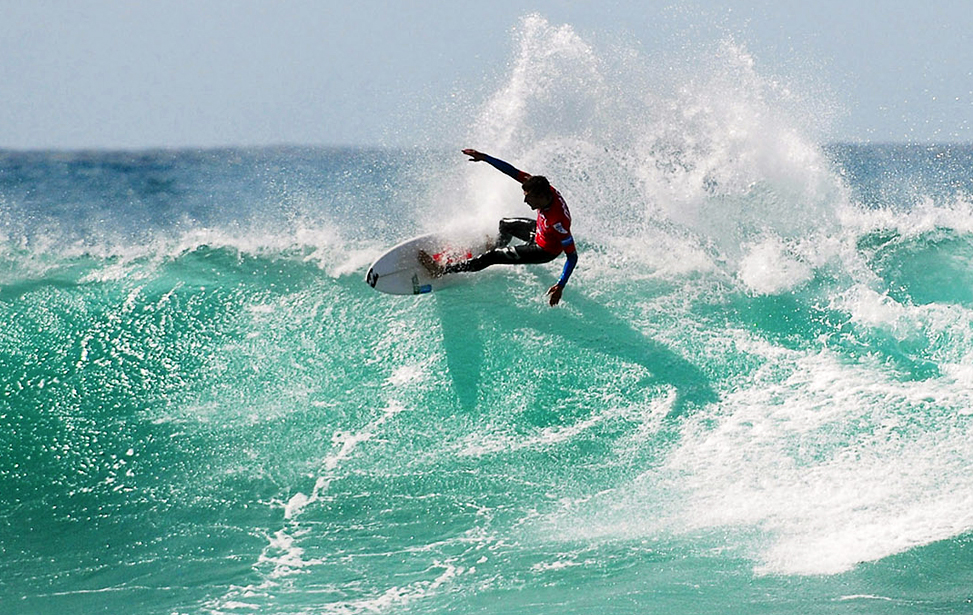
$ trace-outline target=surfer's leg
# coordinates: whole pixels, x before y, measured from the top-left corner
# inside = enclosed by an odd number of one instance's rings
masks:
[[[493,265],[504,264],[537,264],[549,262],[557,257],[532,243],[528,244],[494,249],[474,258],[459,263],[449,264],[442,268],[442,273],[471,272],[479,271]]]
[[[506,247],[513,238],[518,238],[525,242],[529,243],[533,240],[533,236],[536,228],[536,220],[532,220],[527,218],[504,218],[499,221],[499,234],[497,243],[497,247]]]

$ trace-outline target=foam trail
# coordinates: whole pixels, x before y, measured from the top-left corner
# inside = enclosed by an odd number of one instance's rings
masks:
[[[399,403],[393,402],[370,424],[363,430],[354,433],[344,432],[336,432],[332,438],[332,444],[339,449],[325,457],[322,464],[323,474],[317,478],[310,497],[299,492],[292,496],[284,507],[284,519],[289,520],[294,519],[300,515],[307,506],[316,502],[325,494],[334,477],[335,472],[343,462],[350,458],[356,449],[363,443],[373,438],[376,432],[380,430],[388,420],[405,409]]]

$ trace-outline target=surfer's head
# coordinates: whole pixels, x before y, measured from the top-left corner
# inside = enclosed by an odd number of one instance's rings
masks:
[[[524,192],[524,202],[528,204],[532,209],[545,209],[550,206],[553,201],[553,196],[551,186],[546,177],[537,175],[531,177],[522,184]]]

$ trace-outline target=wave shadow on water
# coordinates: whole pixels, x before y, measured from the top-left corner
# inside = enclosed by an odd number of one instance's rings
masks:
[[[480,390],[485,346],[482,329],[490,323],[532,330],[549,339],[562,340],[584,350],[602,354],[620,361],[641,366],[652,375],[640,381],[644,387],[655,386],[671,387],[676,393],[676,400],[664,421],[669,424],[704,406],[719,401],[709,379],[700,368],[665,345],[649,337],[600,302],[585,295],[581,289],[574,290],[564,305],[551,311],[545,306],[543,310],[518,306],[512,288],[518,281],[505,277],[503,284],[492,296],[500,298],[496,301],[455,289],[437,296],[437,307],[442,327],[447,366],[461,408],[467,412],[475,409]]]

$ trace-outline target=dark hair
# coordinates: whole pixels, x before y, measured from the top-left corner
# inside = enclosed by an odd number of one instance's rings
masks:
[[[541,195],[548,194],[552,188],[546,177],[538,175],[535,176],[532,176],[523,182],[522,186],[524,191],[529,194],[534,194]]]

